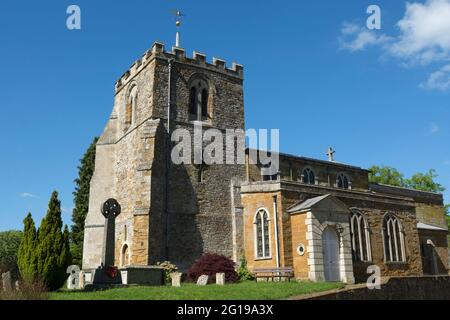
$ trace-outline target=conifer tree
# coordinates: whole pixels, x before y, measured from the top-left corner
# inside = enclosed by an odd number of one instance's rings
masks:
[[[58,198],[58,193],[54,191],[49,202],[47,214],[42,221],[38,233],[37,262],[37,272],[47,286],[48,290],[56,290],[62,286],[66,277],[66,269],[70,263],[70,254],[68,255],[66,251],[69,246],[68,239],[68,233],[67,226],[65,236],[62,231],[61,204]]]
[[[78,168],[78,177],[75,181],[76,186],[74,194],[74,204],[75,206],[73,210],[72,217],[73,224],[71,228],[71,252],[74,264],[81,265],[84,235],[84,226],[85,220],[89,207],[89,201],[90,183],[95,167],[95,163],[96,145],[99,137],[95,137],[93,141],[80,161],[80,165]]]
[[[37,245],[37,234],[35,226],[31,213],[30,212],[24,220],[24,230],[22,239],[19,247],[18,258],[18,264],[19,272],[22,278],[26,281],[32,282],[36,279],[37,273],[37,257],[36,253]]]

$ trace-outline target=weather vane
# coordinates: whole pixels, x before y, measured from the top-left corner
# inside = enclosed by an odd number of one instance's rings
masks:
[[[186,16],[179,10],[173,10],[173,12],[176,18],[176,25],[177,29],[176,36],[176,41],[175,45],[176,47],[180,47],[180,29],[182,22],[182,18],[180,17]]]

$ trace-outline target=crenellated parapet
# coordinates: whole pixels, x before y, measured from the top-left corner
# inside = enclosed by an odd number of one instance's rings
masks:
[[[184,48],[175,47],[169,52],[165,50],[165,45],[160,42],[155,42],[151,48],[151,49],[145,52],[142,57],[135,61],[131,66],[117,81],[115,87],[116,94],[119,91],[153,60],[158,58],[166,60],[173,59],[179,63],[185,64],[207,69],[207,70],[226,74],[226,75],[238,78],[243,79],[244,75],[244,67],[237,63],[233,62],[230,68],[227,66],[226,61],[216,57],[213,57],[212,62],[208,62],[205,54],[194,51],[192,57],[187,57]]]

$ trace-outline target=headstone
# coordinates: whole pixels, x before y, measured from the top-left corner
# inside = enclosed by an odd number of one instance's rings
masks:
[[[3,290],[4,292],[11,291],[12,291],[12,280],[10,271],[2,274],[2,284]]]
[[[225,273],[217,273],[216,276],[216,283],[217,285],[221,285],[221,286],[225,285]]]
[[[175,287],[181,287],[181,281],[182,273],[171,273],[170,276],[172,280],[172,286]]]
[[[70,290],[75,290],[80,288],[79,281],[80,272],[80,268],[78,266],[74,265],[68,267],[66,273],[70,274],[69,275],[69,277],[67,281],[67,288]]]
[[[209,276],[205,275],[203,275],[199,277],[197,283],[198,286],[206,286],[208,284]]]
[[[106,267],[110,266],[114,266],[115,258],[115,220],[117,216],[121,213],[121,207],[117,200],[113,199],[109,199],[103,204],[102,209],[102,213],[105,218],[105,229],[103,251],[103,265]]]
[[[84,289],[85,283],[85,276],[84,271],[80,271],[79,276],[79,289]]]

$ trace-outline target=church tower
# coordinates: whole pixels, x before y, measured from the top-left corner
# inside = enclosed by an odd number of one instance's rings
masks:
[[[233,184],[245,176],[245,165],[237,164],[200,165],[190,164],[175,165],[170,158],[172,144],[167,137],[178,128],[187,129],[193,138],[194,125],[202,124],[203,129],[214,128],[224,133],[228,129],[244,129],[243,67],[235,63],[228,69],[224,60],[214,58],[209,64],[205,55],[194,52],[192,57],[187,57],[183,48],[174,47],[171,52],[166,51],[163,44],[156,42],[116,83],[113,111],[97,145],[95,170],[91,183],[89,210],[86,220],[83,259],[83,269],[90,269],[101,266],[105,240],[105,221],[100,208],[107,199],[114,198],[120,203],[122,211],[115,221],[115,264],[119,266],[136,265],[141,266],[152,265],[159,261],[168,260],[185,270],[203,253],[219,253],[236,259],[240,253],[233,235],[233,220],[236,213]]]

